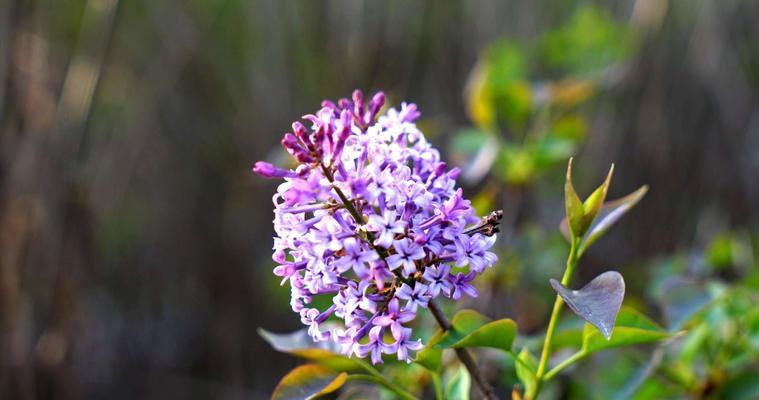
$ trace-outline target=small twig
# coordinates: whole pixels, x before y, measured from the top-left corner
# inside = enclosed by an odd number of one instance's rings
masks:
[[[493,388],[489,385],[481,374],[474,360],[467,350],[463,348],[454,348],[455,352],[462,363],[466,367],[473,379],[476,385],[485,398],[489,400],[498,400]],[[444,331],[450,331],[453,327],[451,323],[433,300],[429,300],[428,306],[433,315],[438,323]]]

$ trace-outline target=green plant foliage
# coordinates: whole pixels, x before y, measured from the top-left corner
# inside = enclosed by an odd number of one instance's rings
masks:
[[[622,198],[604,203],[595,219],[589,229],[581,244],[580,249],[581,253],[591,246],[594,242],[600,238],[623,216],[630,210],[644,197],[648,190],[648,186],[646,184],[634,192]]]
[[[635,50],[636,40],[634,34],[629,28],[615,22],[612,17],[602,10],[594,7],[584,7],[577,10],[569,23],[565,26],[545,34],[541,40],[540,48],[542,57],[549,66],[557,69],[566,70],[578,75],[585,75],[596,72],[612,63],[626,59]]]
[[[455,374],[447,384],[445,392],[445,398],[452,400],[467,400],[470,398],[471,386],[471,377],[465,366],[460,366]]]
[[[610,184],[614,169],[614,165],[612,164],[606,179],[584,202],[581,201],[574,188],[572,181],[572,159],[570,158],[569,164],[567,170],[565,185],[565,201],[566,217],[568,224],[571,239],[570,242],[576,240],[581,241],[593,223],[600,211],[603,205]]]
[[[272,395],[272,400],[300,400],[313,399],[318,397],[335,391],[342,387],[347,378],[347,374],[343,372],[339,373],[328,368],[317,364],[306,364],[297,367],[284,376],[275,389]]]
[[[519,380],[522,384],[524,388],[524,393],[533,393],[535,382],[535,376],[538,364],[538,360],[532,355],[527,347],[524,347],[517,356],[518,360],[515,365],[516,373]]]
[[[582,202],[575,190],[572,181],[572,159],[570,158],[567,170],[564,192],[566,219],[567,219],[571,238],[580,238],[584,234],[584,230],[587,229],[584,222],[584,211]]]
[[[428,370],[436,373],[440,373],[442,362],[442,354],[443,350],[437,346],[443,335],[443,331],[438,330],[434,336],[429,341],[422,350],[419,351],[416,356],[415,362],[421,365]]]
[[[435,345],[436,348],[442,348],[488,347],[502,350],[507,352],[511,350],[511,346],[516,335],[516,325],[511,319],[505,319],[489,322],[487,318],[472,310],[463,310],[455,314],[451,321],[453,326],[452,330],[447,331]]]
[[[583,333],[582,351],[587,354],[610,348],[640,344],[657,342],[668,338],[672,335],[664,330],[648,318],[631,308],[627,307],[622,307],[617,317],[616,325],[609,341],[591,324],[586,324]]]

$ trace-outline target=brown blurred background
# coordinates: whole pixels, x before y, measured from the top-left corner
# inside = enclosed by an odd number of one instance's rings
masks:
[[[616,265],[703,245],[705,233],[731,229],[756,231],[759,212],[759,2],[749,0],[503,1],[436,1],[52,0],[5,0],[0,3],[0,399],[84,399],[267,398],[278,379],[297,361],[274,351],[255,333],[258,326],[281,332],[299,328],[299,320],[288,308],[288,292],[271,273],[271,197],[276,185],[250,173],[253,161],[285,159],[276,143],[294,119],[316,109],[321,99],[347,96],[353,88],[387,91],[392,104],[406,99],[420,105],[427,134],[446,154],[452,134],[470,123],[463,94],[469,76],[486,44],[503,37],[526,41],[564,22],[576,7],[586,4],[602,7],[617,21],[639,31],[640,43],[620,79],[588,106],[589,133],[577,156],[576,186],[587,193],[614,161],[618,168],[611,197],[624,194],[647,182],[652,190],[636,212],[588,256],[591,264]],[[515,199],[504,193],[506,219],[533,218],[548,229],[557,225],[561,216],[560,183],[553,192]],[[549,173],[552,182],[561,182],[562,167]],[[504,316],[520,313],[509,307],[497,310]],[[505,234],[504,245],[516,240]]]

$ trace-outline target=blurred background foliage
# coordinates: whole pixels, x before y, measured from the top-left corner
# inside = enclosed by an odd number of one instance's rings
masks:
[[[561,274],[568,246],[557,228],[563,216],[562,187],[566,159],[575,155],[575,182],[582,196],[603,177],[611,161],[618,165],[609,198],[620,197],[647,182],[651,190],[641,204],[585,256],[572,286],[577,288],[605,269],[621,270],[628,283],[626,303],[649,314],[676,337],[660,346],[601,353],[578,364],[544,390],[546,398],[756,398],[759,345],[759,269],[754,255],[759,245],[759,3],[750,0],[502,1],[240,1],[6,0],[0,8],[0,398],[24,399],[135,398],[267,398],[279,378],[300,361],[272,350],[256,333],[257,326],[284,333],[301,327],[288,305],[288,292],[271,273],[271,201],[276,183],[255,178],[249,171],[253,160],[284,161],[277,142],[292,120],[316,108],[321,99],[347,96],[353,88],[387,91],[392,105],[404,100],[416,102],[423,112],[422,129],[450,162],[463,168],[462,184],[480,212],[502,207],[506,213],[499,241],[500,264],[480,282],[481,298],[445,306],[473,308],[491,317],[514,318],[529,348],[547,321],[554,295],[547,280]],[[482,364],[504,398],[519,380],[506,358],[486,352]],[[421,368],[395,373],[405,386],[428,391]],[[354,387],[342,393],[344,398],[384,395]],[[577,319],[566,314],[563,329],[576,328]]]

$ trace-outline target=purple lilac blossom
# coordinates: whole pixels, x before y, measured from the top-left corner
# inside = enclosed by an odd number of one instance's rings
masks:
[[[367,103],[360,91],[355,91],[351,100],[323,101],[321,109],[292,124],[292,133],[285,133],[281,143],[299,164],[289,169],[258,161],[252,169],[263,177],[284,179],[273,198],[275,235],[272,259],[278,264],[273,273],[291,286],[291,308],[298,313],[315,341],[332,340],[348,356],[370,357],[373,363],[382,363],[382,354],[395,354],[399,360],[409,362],[413,359],[409,352],[419,350],[423,345],[407,325],[415,319],[419,308],[426,308],[431,300],[441,295],[458,300],[464,293],[476,298],[477,292],[471,281],[498,260],[490,250],[496,238],[466,230],[479,221],[470,203],[456,185],[459,168],[449,169],[413,122],[419,117],[416,105],[407,103],[380,115],[385,99],[383,92],[377,93]],[[333,304],[321,311],[311,305],[316,296],[330,296]],[[327,319],[343,321],[342,327],[326,329],[323,324]]]

